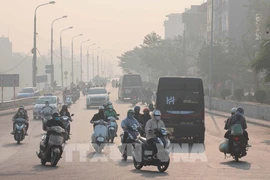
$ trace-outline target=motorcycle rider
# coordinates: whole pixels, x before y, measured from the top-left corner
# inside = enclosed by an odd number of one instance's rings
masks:
[[[152,88],[148,88],[146,92],[146,103],[148,104],[152,103],[152,98],[154,94],[152,90],[150,89]]]
[[[226,120],[224,128],[226,130],[230,129],[229,128],[228,124],[231,120],[231,119],[236,112],[237,110],[236,106],[235,108],[234,106],[231,110],[231,116]],[[227,140],[230,134],[230,131],[227,131],[224,136],[224,138],[227,138]]]
[[[127,141],[130,133],[131,135],[131,137],[132,135],[135,140],[139,134],[140,133],[138,131],[140,131],[141,131],[141,127],[139,123],[134,117],[134,112],[131,108],[127,113],[127,117],[122,121],[121,126],[124,132],[122,142],[124,144],[129,143],[131,143]],[[137,132],[132,129],[132,125],[133,127],[135,124],[138,128],[138,130]],[[121,147],[125,149],[126,149],[126,145],[125,145],[123,146]],[[124,153],[122,154],[123,158],[125,158]]]
[[[145,126],[149,119],[150,120],[152,118],[150,114],[150,110],[147,108],[146,107],[143,111],[144,114],[142,116],[142,121],[141,119],[142,125],[142,127],[146,127]]]
[[[101,120],[101,119],[105,121],[106,121],[104,112],[104,108],[105,107],[101,106],[100,105],[98,113],[95,114],[92,118],[90,122],[91,123],[95,122],[93,121]],[[93,128],[95,128],[95,124],[93,124]]]
[[[62,108],[59,113],[61,117],[62,116],[66,116],[70,118],[70,122],[71,120],[72,122],[70,112],[68,110],[68,106],[67,105],[63,105]],[[68,126],[67,129],[68,134],[70,135],[70,126]]]
[[[65,129],[64,125],[60,119],[61,118],[59,114],[57,112],[52,115],[52,119],[47,121],[46,126],[47,128],[55,126],[59,126],[64,129]],[[47,131],[45,142],[45,149],[47,148],[49,139],[51,132],[52,131]]]
[[[20,118],[26,119],[25,120],[26,129],[25,127],[25,133],[26,137],[28,135],[27,131],[29,127],[29,119],[27,113],[27,111],[23,108],[25,107],[21,106],[20,107],[17,112],[14,116],[12,120],[13,122],[13,131],[11,133],[13,136],[15,132],[15,119]]]
[[[140,106],[135,106],[134,109],[135,115],[134,113],[134,118],[139,122],[141,122],[142,118],[143,115],[140,113]]]
[[[157,153],[157,149],[156,145],[155,138],[156,137],[154,133],[157,129],[161,128],[165,128],[165,124],[164,123],[161,119],[161,112],[158,110],[154,110],[153,113],[153,118],[147,121],[145,128],[147,143],[152,147],[154,152],[153,154],[155,155]]]
[[[49,114],[53,114],[54,108],[50,106],[49,101],[47,101],[46,100],[45,105],[42,109],[42,113],[44,114],[48,113]]]
[[[249,138],[248,135],[247,130],[246,132],[247,127],[246,118],[244,116],[244,112],[243,108],[239,107],[238,107],[235,113],[232,117],[228,119],[228,121],[225,126],[225,129],[228,130],[225,135],[225,138],[229,139],[230,133],[231,135],[231,131],[230,129],[232,125],[239,124],[242,126],[243,132],[243,136],[245,137],[246,141],[246,146],[249,147],[251,146],[248,143]]]
[[[137,88],[133,88],[131,91],[130,96],[132,101],[135,96],[137,100],[138,99],[140,94],[138,89]]]
[[[114,107],[111,105],[110,104],[108,108],[105,112],[105,117],[107,121],[109,117],[114,117],[116,120],[119,119],[115,110],[114,111]],[[117,138],[117,134],[118,126],[116,122],[116,128],[115,135]]]

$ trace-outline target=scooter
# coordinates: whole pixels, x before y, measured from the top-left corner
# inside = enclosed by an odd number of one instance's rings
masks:
[[[26,126],[25,124],[26,120],[22,118],[18,118],[16,119],[15,120],[15,129],[14,136],[14,140],[18,142],[16,143],[19,144],[23,139],[24,141],[25,136]]]
[[[132,134],[128,132],[128,137],[126,141],[126,144],[122,144],[120,147],[120,151],[122,154],[123,160],[127,161],[128,156],[132,156],[132,152],[134,147],[135,149],[135,144],[134,144],[136,141],[137,137],[132,136]],[[131,129],[139,135],[139,129],[140,127],[135,124],[134,124],[129,128]],[[121,140],[121,142],[123,142],[124,134],[123,132],[120,136]]]
[[[94,131],[91,138],[92,140],[92,145],[95,150],[97,153],[101,153],[104,147],[105,147],[105,143],[107,143],[108,139],[107,131],[108,133],[107,126],[110,123],[108,123],[101,119],[102,120],[98,120],[93,122],[90,122],[95,125]]]
[[[108,139],[112,144],[114,141],[114,140],[116,132],[117,125],[116,120],[116,118],[112,117],[108,117],[109,122],[110,121],[108,125],[107,124],[108,132]]]
[[[62,116],[61,119],[61,120],[63,123],[65,127],[65,132],[66,130],[65,135],[65,142],[69,140],[70,138],[70,122],[72,122],[72,119],[70,117],[66,116]],[[73,114],[72,114],[71,117],[75,115]]]
[[[46,131],[52,131],[52,135],[51,133],[50,135],[47,148],[45,147],[46,135],[44,135],[42,136],[42,140],[40,143],[40,150],[36,153],[37,155],[41,160],[41,164],[45,166],[46,162],[50,162],[52,167],[55,167],[60,159],[62,154],[63,153],[65,144],[64,143],[64,138],[65,130],[59,126],[54,126],[46,129],[48,130]]]
[[[156,134],[155,142],[157,149],[157,150],[156,154],[152,153],[155,151],[152,146],[150,146],[147,142],[146,138],[140,137],[136,140],[135,150],[133,152],[133,159],[134,167],[139,170],[144,166],[157,166],[158,170],[161,172],[165,172],[169,166],[170,162],[169,149],[170,145],[170,141],[168,137],[168,133],[165,128],[161,128],[154,130],[155,136]]]

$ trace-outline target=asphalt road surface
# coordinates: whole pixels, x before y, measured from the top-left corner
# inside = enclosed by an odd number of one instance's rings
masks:
[[[87,110],[85,106],[86,97],[81,97],[79,101],[70,108],[71,113],[75,113],[74,120],[71,124],[71,140],[66,144],[65,151],[57,166],[53,168],[48,162],[46,166],[42,166],[39,159],[36,155],[36,151],[38,150],[41,137],[44,133],[42,130],[41,120],[30,120],[29,136],[18,146],[10,133],[12,129],[11,115],[0,117],[0,180],[23,179],[31,180],[42,179],[56,179],[60,180],[75,179],[82,179],[109,180],[146,179],[196,179],[200,180],[205,179],[223,180],[242,179],[270,179],[270,153],[270,130],[269,128],[248,124],[248,131],[250,136],[252,148],[248,151],[248,155],[242,159],[237,163],[231,158],[224,159],[224,154],[220,153],[218,147],[223,139],[224,129],[224,118],[217,116],[211,116],[206,113],[206,138],[205,145],[199,144],[190,145],[184,144],[180,147],[178,144],[173,145],[171,156],[171,163],[168,169],[165,173],[159,173],[156,167],[150,166],[141,168],[143,170],[135,170],[130,156],[127,162],[121,162],[121,154],[117,148],[120,143],[119,135],[115,143],[107,146],[101,155],[95,154],[90,142],[90,138],[93,131],[92,125],[89,122],[93,115],[98,110],[95,108]],[[121,114],[118,124],[125,118],[127,110],[132,107],[130,103],[117,100],[117,90],[108,88],[111,93],[111,99],[117,112]],[[118,135],[121,133],[121,128],[118,128]],[[30,110],[29,114],[33,114]]]

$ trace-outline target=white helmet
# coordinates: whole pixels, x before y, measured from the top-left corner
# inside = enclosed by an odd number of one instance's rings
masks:
[[[161,119],[161,112],[159,110],[155,110],[154,109],[153,114],[154,119],[159,120]]]
[[[99,110],[104,110],[104,107],[103,106],[99,106]]]
[[[234,115],[236,113],[237,109],[238,108],[234,107],[231,109],[231,114]]]

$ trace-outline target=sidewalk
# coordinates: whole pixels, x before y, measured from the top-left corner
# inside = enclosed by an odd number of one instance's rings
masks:
[[[14,114],[18,111],[18,108],[14,109],[13,107],[12,109],[4,110],[0,111],[0,116],[4,116]],[[34,106],[32,105],[28,105],[30,106],[24,106],[24,107],[27,111],[32,110]]]
[[[257,119],[252,118],[248,117],[246,117],[246,119],[247,123],[256,125],[261,126],[267,127],[270,128],[270,121]],[[220,111],[210,110],[206,108],[205,107],[205,112],[211,114],[209,115],[214,115],[224,117],[224,121],[225,120],[229,117],[230,117],[231,114],[229,113],[222,112]]]

